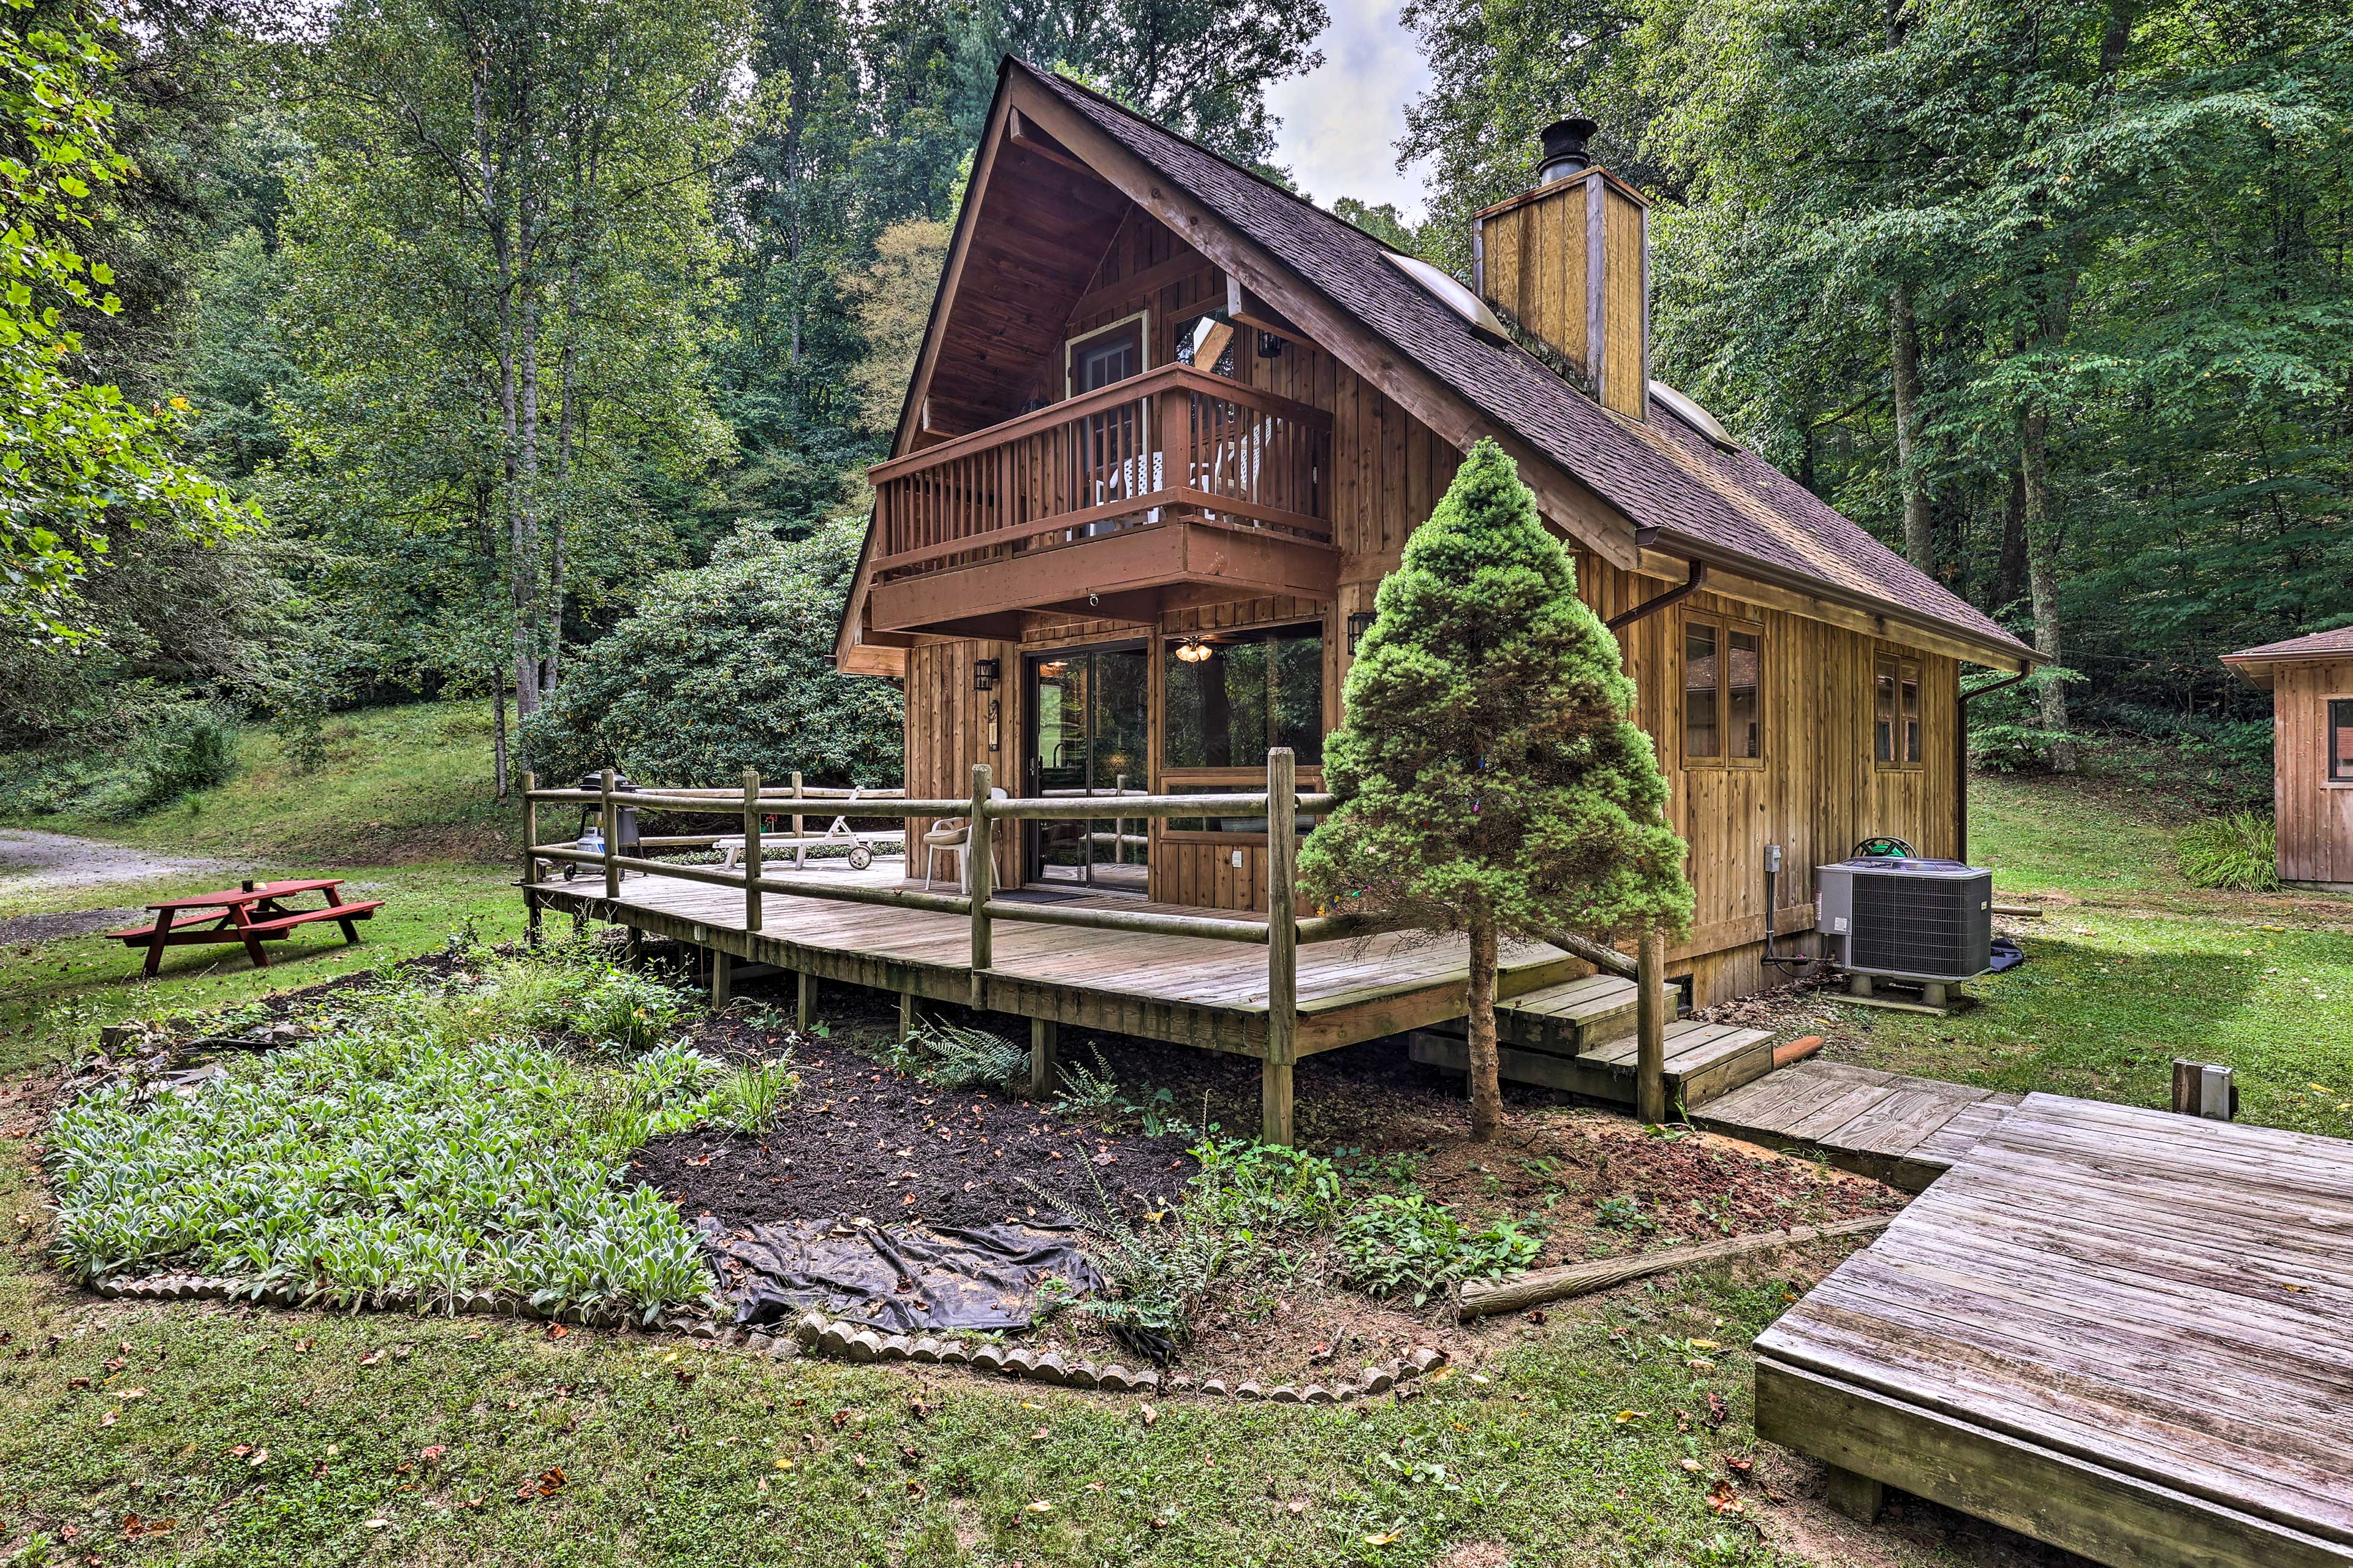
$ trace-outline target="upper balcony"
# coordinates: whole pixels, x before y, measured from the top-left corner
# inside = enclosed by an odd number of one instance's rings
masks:
[[[1332,419],[1324,411],[1180,364],[1171,364],[872,468],[876,509],[870,615],[876,629],[990,636],[1018,635],[1020,611],[1065,611],[1113,619],[1147,620],[1166,605],[1273,595],[1327,596],[1335,591],[1338,558],[1332,539]]]

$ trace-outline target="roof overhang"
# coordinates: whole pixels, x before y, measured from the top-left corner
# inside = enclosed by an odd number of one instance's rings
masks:
[[[2339,665],[2353,668],[2353,649],[2321,649],[2309,652],[2268,652],[2259,648],[2220,656],[2221,663],[2260,689],[2274,689],[2277,670],[2283,666],[2318,666]]]

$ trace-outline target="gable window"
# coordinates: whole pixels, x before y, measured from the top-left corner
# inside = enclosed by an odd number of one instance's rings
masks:
[[[1919,766],[1923,760],[1921,681],[1919,662],[1883,651],[1875,657],[1873,684],[1873,752],[1875,764],[1883,768],[1907,768]]]
[[[1684,765],[1758,766],[1762,761],[1762,627],[1756,624],[1714,615],[1686,615],[1683,620],[1683,722]]]
[[[2328,742],[2327,780],[2333,784],[2353,784],[2353,697],[2331,698],[2327,703],[2327,724]]]
[[[1066,345],[1066,395],[1073,396],[1102,388],[1141,374],[1145,369],[1147,314],[1140,312],[1108,326],[1071,339]]]

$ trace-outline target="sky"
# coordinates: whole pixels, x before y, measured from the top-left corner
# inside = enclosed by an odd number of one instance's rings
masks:
[[[1409,220],[1419,220],[1425,211],[1419,173],[1400,174],[1394,166],[1394,144],[1404,131],[1404,106],[1425,89],[1430,79],[1413,37],[1399,25],[1396,0],[1327,0],[1333,23],[1319,41],[1326,63],[1310,74],[1276,84],[1267,94],[1271,109],[1282,121],[1274,162],[1289,168],[1297,185],[1327,209],[1339,197],[1351,196],[1372,205],[1393,201]]]

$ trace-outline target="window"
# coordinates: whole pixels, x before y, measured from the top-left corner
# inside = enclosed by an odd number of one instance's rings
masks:
[[[1100,330],[1071,339],[1066,346],[1066,395],[1075,395],[1105,387],[1140,374],[1146,368],[1145,345],[1148,317],[1141,312]]]
[[[1917,661],[1889,653],[1880,653],[1874,660],[1874,696],[1873,744],[1875,763],[1883,768],[1907,768],[1920,765],[1923,759],[1920,666]]]
[[[1686,765],[1758,766],[1762,763],[1761,626],[1719,616],[1686,615],[1683,625],[1683,761]]]
[[[1213,634],[1168,639],[1165,648],[1166,725],[1163,767],[1169,772],[1237,769],[1262,774],[1267,749],[1291,746],[1300,766],[1320,766],[1323,733],[1323,649],[1320,626],[1308,626],[1243,634]]]
[[[2353,784],[2353,697],[2330,699],[2327,703],[2328,752],[2327,778],[2329,783]]]

